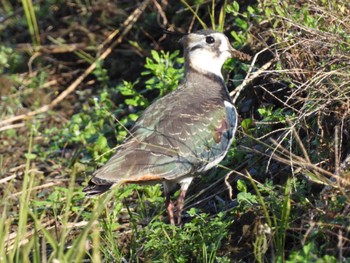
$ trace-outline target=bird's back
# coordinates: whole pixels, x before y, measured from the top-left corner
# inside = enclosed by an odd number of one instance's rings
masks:
[[[130,135],[125,142],[105,165],[94,173],[93,183],[97,184],[110,183],[125,183],[130,182],[141,183],[168,180],[176,180],[189,174],[194,174],[207,170],[218,163],[224,157],[231,142],[236,127],[237,117],[235,108],[230,106],[230,100],[224,83],[221,79],[211,76],[205,76],[201,74],[193,73],[197,82],[186,81],[176,90],[157,101],[145,110],[133,127]]]

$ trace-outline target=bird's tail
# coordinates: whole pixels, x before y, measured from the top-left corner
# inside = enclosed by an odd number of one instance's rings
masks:
[[[95,177],[91,179],[88,184],[83,190],[88,198],[96,196],[101,194],[107,191],[115,185],[117,183]]]

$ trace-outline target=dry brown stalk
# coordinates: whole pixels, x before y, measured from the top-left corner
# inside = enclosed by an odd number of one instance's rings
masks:
[[[63,181],[58,181],[56,182],[52,182],[46,183],[42,185],[37,186],[30,189],[30,191],[34,191],[41,190],[46,188],[50,188],[54,186],[62,185],[63,183]],[[7,199],[13,198],[17,196],[19,196],[23,194],[23,191],[19,191],[19,192],[14,193],[7,197]]]
[[[276,140],[270,139],[270,140],[275,147],[274,152],[270,154],[254,149],[243,147],[244,148],[267,157],[275,159],[275,160],[290,166],[308,170],[313,172],[316,176],[319,181],[325,184],[333,187],[338,188],[337,184],[331,178],[338,180],[344,185],[349,185],[349,182],[334,173],[328,171],[308,161],[304,158],[296,155],[292,153],[287,149],[280,145]]]
[[[25,44],[18,44],[15,49],[20,52],[32,52],[35,48],[35,52],[37,52],[41,54],[50,53],[66,53],[73,52],[78,50],[87,49],[91,49],[84,43],[64,44],[58,45],[54,44],[48,45],[42,45],[34,48],[31,44],[27,43]]]
[[[51,219],[41,224],[40,229],[33,229],[27,232],[22,238],[19,244],[19,246],[23,245],[28,243],[30,239],[28,238],[34,235],[36,231],[40,230],[44,228],[47,230],[53,228],[54,228],[56,220],[58,220],[55,218],[53,219]],[[14,248],[14,244],[18,233],[17,234],[17,232],[18,231],[10,233],[6,238],[7,248],[8,251],[10,251]]]

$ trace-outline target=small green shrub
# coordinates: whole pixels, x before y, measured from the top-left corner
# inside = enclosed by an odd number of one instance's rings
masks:
[[[298,251],[296,251],[292,252],[288,259],[284,262],[289,263],[302,263],[306,262],[325,263],[335,263],[339,262],[339,260],[333,256],[329,255],[320,256],[319,254],[319,250],[318,249],[314,243],[310,242],[302,247],[303,248]],[[282,262],[284,261],[280,258],[279,257],[278,262]]]
[[[191,221],[180,228],[157,221],[148,226],[144,233],[143,238],[145,238],[142,255],[153,262],[225,262],[229,262],[227,258],[218,255],[222,240],[228,235],[227,228],[232,223],[230,219],[226,218],[224,214],[220,212],[215,218],[209,218],[208,214],[202,213],[198,214],[196,209],[191,209],[187,212],[191,217]]]
[[[152,58],[146,58],[146,62],[145,66],[146,70],[141,73],[142,76],[151,76],[146,82],[146,89],[151,90],[155,90],[155,89],[159,91],[159,97],[161,97],[173,90],[177,88],[180,81],[183,77],[184,70],[182,66],[184,62],[184,58],[179,56],[180,51],[176,51],[172,53],[161,51],[159,53],[153,50],[151,51]]]

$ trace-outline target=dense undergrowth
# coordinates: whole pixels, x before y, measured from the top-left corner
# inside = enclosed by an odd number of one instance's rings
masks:
[[[0,262],[350,262],[350,195],[349,191],[350,173],[350,74],[349,61],[350,39],[349,16],[350,5],[344,1],[244,1],[197,1],[195,5],[182,1],[174,3],[157,1],[94,1],[88,2],[56,0],[14,3],[5,0],[0,2],[0,177]],[[196,179],[188,194],[183,228],[168,225],[161,187],[129,185],[109,193],[104,198],[86,200],[81,190],[96,167],[103,164],[127,135],[129,129],[142,111],[153,101],[176,88],[183,75],[181,49],[176,35],[163,34],[163,28],[181,32],[195,31],[206,26],[220,30],[230,37],[233,46],[255,57],[249,64],[231,60],[224,65],[224,75],[241,118],[239,131],[228,155],[218,168]]]

